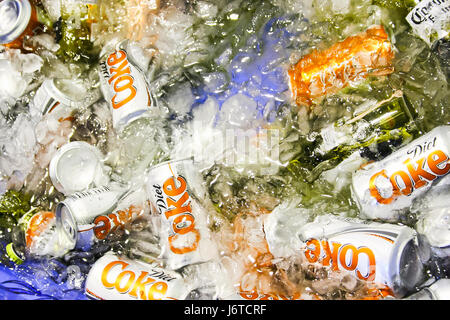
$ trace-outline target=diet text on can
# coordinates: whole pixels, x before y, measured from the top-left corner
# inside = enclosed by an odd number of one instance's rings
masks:
[[[159,209],[164,208],[165,210],[163,214],[166,219],[172,221],[172,231],[168,238],[170,250],[176,254],[182,254],[194,251],[197,249],[200,239],[200,233],[195,227],[195,219],[192,213],[191,202],[190,196],[187,191],[187,184],[185,179],[181,176],[171,176],[163,182],[162,191],[165,195],[166,203],[159,204]],[[189,234],[191,233],[195,234],[195,239],[193,243],[188,246],[182,247],[177,247],[173,242],[180,236]],[[161,187],[157,185],[154,185],[155,191],[158,195],[158,190],[160,191]]]
[[[408,158],[403,162],[400,170],[393,172],[389,177],[384,169],[381,170],[372,175],[369,181],[369,188],[371,196],[375,198],[379,204],[389,204],[398,197],[403,196],[409,196],[415,190],[426,186],[431,182],[438,178],[447,174],[450,172],[450,163],[448,163],[449,157],[444,151],[437,149],[420,158],[413,160],[415,158]],[[387,179],[391,183],[393,192],[389,197],[384,197],[379,191],[376,185],[376,180],[381,177]],[[434,146],[434,142],[430,142],[424,146],[418,145],[413,149],[415,155],[420,149],[419,154],[422,153],[422,148],[430,148]]]
[[[123,106],[135,98],[137,91],[136,87],[134,85],[134,78],[132,77],[130,68],[126,53],[123,49],[112,53],[108,56],[106,62],[109,67],[109,73],[110,77],[107,82],[112,86],[116,94],[112,97],[111,101],[113,109],[117,109]],[[129,94],[120,101],[117,101],[117,94],[120,92],[126,92]]]
[[[130,264],[124,261],[118,260],[109,263],[104,267],[101,276],[101,281],[103,286],[108,289],[113,289],[120,293],[127,293],[132,297],[143,300],[159,300],[166,296],[168,285],[166,281],[169,281],[173,278],[166,278],[163,274],[156,271],[150,273],[147,271],[140,271],[139,276],[134,270],[127,270],[127,268]],[[108,276],[113,268],[120,268],[120,273],[114,279],[110,280]],[[150,286],[147,291],[146,290],[146,286]],[[126,282],[122,280],[126,278]]]

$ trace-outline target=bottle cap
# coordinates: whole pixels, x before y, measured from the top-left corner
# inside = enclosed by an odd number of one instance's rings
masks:
[[[19,265],[23,263],[24,261],[15,251],[13,247],[13,243],[9,243],[6,247],[6,252],[9,258],[15,263]]]

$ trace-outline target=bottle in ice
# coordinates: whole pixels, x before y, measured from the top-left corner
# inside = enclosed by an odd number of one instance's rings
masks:
[[[323,51],[319,51],[315,50],[309,54],[303,57],[294,65],[290,68],[288,72],[290,79],[290,87],[293,98],[297,104],[309,106],[313,105],[317,99],[329,94],[334,93],[356,82],[362,81],[370,76],[378,76],[387,75],[395,71],[392,62],[394,54],[388,35],[381,25],[368,28],[365,32],[347,38],[343,41],[338,43]]]
[[[433,46],[438,40],[446,38],[448,39],[450,27],[450,7],[447,0],[415,0],[416,7],[412,8],[405,18],[413,30],[413,32],[430,46]]]
[[[6,247],[6,251],[12,260],[17,264],[23,263],[27,258],[47,255],[52,256],[58,256],[60,248],[54,231],[55,229],[55,217],[54,213],[40,210],[36,208],[33,208],[19,220],[18,225],[14,226],[11,233],[12,240]]]
[[[57,52],[58,56],[65,60],[88,62],[91,63],[97,60],[98,50],[94,45],[91,33],[92,24],[96,22],[98,18],[98,8],[96,0],[61,0],[60,5],[60,17],[54,26],[56,37],[56,42],[61,46]]]
[[[407,98],[401,91],[397,90],[387,99],[379,101],[369,99],[358,108],[351,119],[342,118],[331,125],[323,128],[316,134],[314,139],[302,141],[302,152],[291,162],[291,166],[299,165],[312,171],[312,180],[322,172],[334,167],[355,152],[359,152],[360,156],[368,160],[377,160],[385,157],[398,147],[407,143],[419,132],[414,120],[415,112]]]
[[[0,227],[6,229],[11,228],[17,224],[20,218],[32,209],[30,202],[31,196],[18,191],[12,190],[7,190],[4,194],[0,196]]]

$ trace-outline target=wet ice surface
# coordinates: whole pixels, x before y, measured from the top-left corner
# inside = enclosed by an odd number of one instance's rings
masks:
[[[121,134],[112,130],[110,110],[105,101],[82,107],[64,121],[55,116],[39,116],[27,102],[42,80],[44,68],[45,76],[80,77],[95,83],[96,79],[82,66],[63,63],[54,56],[59,46],[46,36],[32,38],[39,46],[38,54],[20,54],[15,51],[5,51],[0,58],[0,127],[2,131],[0,161],[0,194],[9,189],[25,189],[36,194],[40,204],[52,209],[57,201],[64,197],[52,188],[46,168],[58,148],[70,141],[82,140],[97,146],[103,154],[105,164],[111,167],[111,178],[126,182],[141,183],[148,167],[170,158],[194,157],[203,176],[198,188],[207,192],[210,212],[209,222],[216,235],[223,265],[232,280],[217,283],[223,297],[240,285],[245,290],[273,290],[281,294],[291,296],[303,290],[327,299],[348,299],[365,297],[370,290],[367,285],[350,277],[334,274],[325,269],[307,264],[289,248],[298,247],[298,239],[294,238],[295,230],[318,215],[342,213],[353,217],[358,214],[349,192],[349,175],[361,164],[359,159],[351,159],[311,183],[306,181],[307,172],[301,167],[286,168],[286,164],[302,150],[300,139],[307,139],[316,131],[353,111],[366,97],[366,92],[382,92],[384,87],[375,85],[326,98],[312,110],[295,107],[291,101],[286,71],[290,64],[314,48],[324,48],[375,23],[389,20],[389,13],[369,1],[307,1],[285,0],[257,2],[231,1],[162,1],[158,13],[147,16],[148,22],[138,42],[144,49],[141,67],[149,80],[152,93],[156,97],[158,112],[152,113],[150,120],[140,121]],[[427,129],[449,122],[447,79],[438,64],[439,56],[430,55],[426,46],[402,26],[395,31],[395,45],[398,49],[396,67],[399,72],[387,80],[393,88],[403,87],[419,114],[418,121]],[[280,129],[280,158],[275,164],[275,174],[262,176],[254,166],[233,166],[225,161],[230,152],[240,158],[246,153],[241,150],[225,149],[220,140],[226,130],[243,130],[254,142],[261,129]],[[28,283],[56,299],[83,299],[83,283],[94,257],[83,253],[69,253],[59,264],[37,264],[26,269],[37,275],[52,274],[48,279],[56,279],[60,286],[39,277]],[[160,227],[154,220],[133,229],[127,241],[114,243],[112,247],[133,257],[150,260],[160,255],[162,249],[157,235]],[[393,12],[392,17],[396,24],[399,18]],[[55,19],[57,9],[50,9]],[[45,1],[48,8],[52,1]]]

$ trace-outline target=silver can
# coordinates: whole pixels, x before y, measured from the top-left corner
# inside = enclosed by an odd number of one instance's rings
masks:
[[[450,185],[450,162],[450,126],[441,126],[436,128],[393,153],[389,156],[380,161],[369,164],[355,172],[352,177],[352,193],[360,209],[361,217],[371,219],[380,219],[393,222],[402,219],[402,215],[410,208],[413,200],[422,195],[434,185]]]
[[[211,260],[217,257],[217,247],[212,238],[208,225],[208,212],[198,199],[206,199],[201,184],[201,179],[192,159],[186,159],[162,163],[150,169],[146,182],[146,191],[153,208],[161,218],[160,244],[162,257],[168,267],[175,270],[187,265]]]
[[[58,116],[65,117],[70,116],[73,110],[82,107],[87,107],[100,99],[101,95],[99,88],[86,88],[86,85],[80,81],[69,79],[59,79],[53,78],[44,80],[43,82],[36,92],[33,101],[34,107],[43,115],[50,113],[58,114]]]
[[[314,222],[305,225],[298,231],[298,236],[303,243],[304,257],[311,263],[319,263],[332,269],[350,273],[362,280],[368,281],[383,285],[397,297],[402,297],[411,292],[425,280],[425,269],[424,264],[430,259],[430,248],[426,239],[417,234],[415,230],[406,226],[393,224],[372,222],[368,223],[358,219],[349,219],[328,215],[317,217]]]
[[[154,105],[148,84],[143,71],[139,68],[137,63],[132,59],[132,44],[127,40],[118,41],[116,38],[105,45],[100,55],[99,72],[101,88],[105,99],[110,106],[113,122],[113,127],[120,131],[129,123],[146,115],[148,110]]]
[[[53,157],[49,165],[49,176],[55,188],[60,192],[66,195],[104,185],[109,184],[109,177],[106,168],[102,162],[102,156],[99,150],[87,143],[82,141],[75,141],[63,145],[56,153]]]
[[[420,291],[405,298],[405,300],[450,300],[450,279],[439,279],[430,285],[420,290]]]
[[[93,222],[97,216],[113,212],[121,198],[125,197],[129,188],[116,184],[110,184],[110,185],[75,193],[69,196],[61,202],[58,203],[55,209],[56,221],[57,227],[62,238],[61,241],[68,244],[71,249],[75,248],[77,244],[84,244],[85,240],[82,238],[92,239],[93,228],[94,228]]]
[[[111,251],[95,262],[87,277],[85,289],[86,294],[93,299],[102,300],[184,300],[192,290],[192,285],[187,282],[179,273],[169,270],[164,269],[155,264],[149,264],[118,256]]]
[[[28,0],[5,0],[0,2],[0,44],[5,45],[13,44],[18,39],[25,34],[36,19],[36,14],[33,7]],[[21,43],[14,46],[15,47],[20,47]]]

